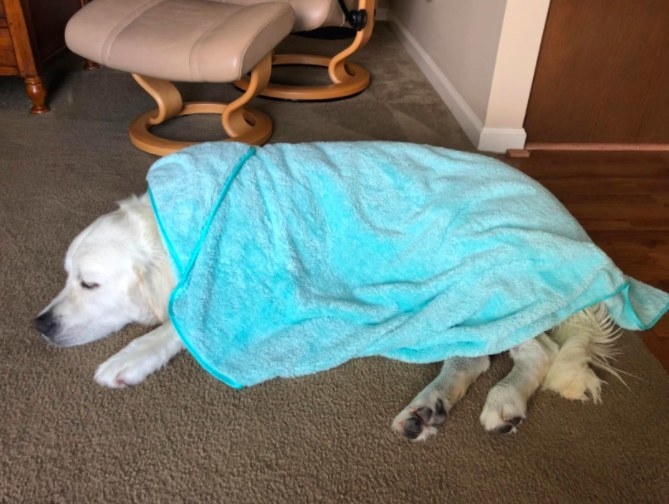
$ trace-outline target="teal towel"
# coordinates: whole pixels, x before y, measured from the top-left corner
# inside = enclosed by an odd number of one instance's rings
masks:
[[[437,362],[451,356],[478,356],[502,352],[545,331],[581,309],[603,301],[620,327],[635,330],[651,327],[669,307],[669,295],[623,275],[550,192],[520,172],[492,158],[434,147],[390,142],[278,144],[257,148],[235,143],[211,143],[189,148],[156,161],[148,175],[150,199],[178,281],[169,303],[171,321],[185,345],[207,371],[234,388],[251,385],[276,377],[293,377],[333,368],[352,358],[378,355],[413,363]]]

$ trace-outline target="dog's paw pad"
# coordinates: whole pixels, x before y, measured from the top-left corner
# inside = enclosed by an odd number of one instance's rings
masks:
[[[393,429],[408,439],[416,441],[423,440],[437,432],[437,426],[444,423],[448,414],[443,402],[441,399],[437,399],[431,406],[409,406],[396,417],[392,425]]]

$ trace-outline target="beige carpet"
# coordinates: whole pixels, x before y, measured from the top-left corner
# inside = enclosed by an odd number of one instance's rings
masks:
[[[669,379],[635,334],[625,336],[619,366],[628,374],[627,387],[614,380],[604,389],[602,405],[567,401],[550,394],[540,394],[530,403],[529,418],[516,435],[488,435],[477,422],[487,391],[510,367],[507,357],[496,358],[490,371],[455,409],[439,435],[420,445],[398,438],[389,428],[392,418],[436,373],[438,366],[413,366],[381,359],[356,360],[332,371],[289,381],[274,381],[243,391],[233,391],[204,373],[186,353],[141,386],[115,392],[98,387],[91,378],[97,365],[144,329],[132,326],[116,337],[75,349],[52,349],[31,329],[30,320],[62,286],[62,257],[72,237],[96,216],[113,208],[115,200],[145,191],[144,175],[154,158],[134,149],[126,139],[126,124],[150,103],[127,75],[106,69],[84,73],[77,58],[67,57],[50,73],[52,113],[31,118],[20,80],[0,78],[0,379],[0,503],[182,502],[293,503],[354,503],[537,502],[665,503],[669,501]],[[276,121],[275,141],[382,139],[422,142],[463,149],[472,149],[455,121],[386,26],[381,24],[361,59],[376,77],[370,90],[349,101],[309,104],[257,101]],[[187,89],[225,98],[238,94],[225,86],[191,86]],[[193,136],[209,127],[192,120]]]

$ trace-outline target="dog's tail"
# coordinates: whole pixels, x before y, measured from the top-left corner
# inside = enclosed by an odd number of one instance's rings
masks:
[[[623,382],[618,370],[610,363],[618,353],[615,348],[615,342],[622,332],[611,319],[604,304],[598,304],[577,313],[549,332],[550,337],[559,345],[560,349],[553,362],[543,383],[543,389],[552,390],[569,399],[587,400],[590,396],[595,403],[601,402],[601,386],[604,381],[596,375],[593,368],[597,368],[609,372]]]

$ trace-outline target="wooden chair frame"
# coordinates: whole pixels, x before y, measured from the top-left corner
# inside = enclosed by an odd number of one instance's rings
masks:
[[[270,52],[251,71],[249,83],[244,94],[229,104],[213,102],[190,102],[184,103],[178,89],[169,81],[136,74],[132,74],[135,80],[156,102],[157,108],[143,113],[132,122],[129,129],[130,141],[140,150],[160,156],[166,155],[198,142],[170,140],[157,136],[150,131],[151,127],[159,125],[175,117],[196,114],[221,114],[222,127],[228,136],[227,140],[259,145],[264,144],[271,136],[273,127],[271,119],[264,112],[244,106],[252,99],[260,93],[269,81],[272,65],[272,56]]]
[[[269,82],[259,96],[296,101],[305,101],[328,100],[349,97],[364,91],[370,85],[370,74],[365,68],[355,63],[348,62],[348,58],[366,45],[372,34],[374,25],[374,16],[376,0],[359,0],[359,9],[368,11],[368,20],[366,26],[357,32],[353,42],[345,49],[332,57],[306,54],[275,54],[271,65],[278,66],[301,65],[322,67],[327,68],[331,83],[324,85],[287,85]],[[244,90],[249,88],[250,78],[243,78],[233,84],[237,87]]]

